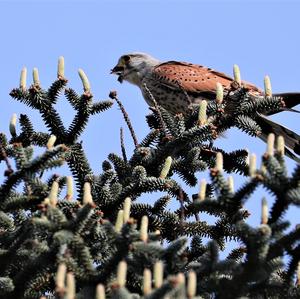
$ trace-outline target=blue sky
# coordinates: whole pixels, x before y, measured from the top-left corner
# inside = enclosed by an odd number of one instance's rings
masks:
[[[148,131],[145,121],[145,116],[149,111],[138,89],[126,83],[120,86],[115,77],[109,74],[109,70],[115,65],[119,56],[125,53],[136,51],[147,52],[162,60],[181,60],[205,65],[230,74],[235,63],[240,66],[242,78],[261,86],[265,75],[270,75],[274,92],[285,91],[299,91],[300,47],[299,33],[300,23],[300,1],[130,1],[10,1],[0,1],[0,35],[1,41],[0,70],[0,131],[8,132],[9,119],[13,113],[26,113],[31,115],[36,128],[43,129],[39,115],[22,104],[12,101],[8,94],[11,88],[18,86],[19,74],[22,67],[27,66],[29,74],[34,66],[39,69],[42,86],[47,87],[56,77],[57,58],[61,55],[65,56],[66,74],[71,86],[79,92],[82,88],[77,73],[77,68],[82,68],[89,77],[95,99],[100,100],[107,99],[110,90],[117,90],[119,95],[130,116],[139,139],[143,138]],[[92,118],[83,137],[83,144],[93,168],[98,174],[102,162],[110,152],[120,153],[119,138],[119,126],[126,127],[120,111],[115,107]],[[228,150],[247,148],[259,155],[264,152],[265,146],[262,142],[234,130],[227,133],[227,137],[219,140],[218,145]],[[299,115],[290,113],[282,113],[273,118],[299,132]],[[266,195],[269,200],[269,195],[263,191],[249,202],[249,208],[252,212],[251,222],[257,225],[259,221],[261,196]],[[60,101],[58,108],[67,123],[71,122],[73,115],[72,110],[65,101]],[[125,133],[128,155],[133,151],[132,141],[126,128]],[[296,221],[296,213],[294,209],[288,213],[291,220]],[[197,188],[190,190],[190,194],[197,192]],[[294,164],[289,160],[289,167]]]

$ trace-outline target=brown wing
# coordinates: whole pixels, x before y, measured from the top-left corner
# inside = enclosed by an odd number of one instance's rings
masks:
[[[182,62],[173,61],[169,61],[159,65],[155,67],[153,71],[153,75],[163,84],[167,86],[172,89],[184,89],[188,93],[215,93],[216,87],[217,82],[221,83],[225,89],[229,89],[233,79],[225,74],[200,65]],[[250,90],[261,93],[259,89],[251,83],[243,82]]]

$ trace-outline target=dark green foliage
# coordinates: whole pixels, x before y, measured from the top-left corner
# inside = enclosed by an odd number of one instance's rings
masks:
[[[89,90],[80,95],[70,88],[66,88],[67,79],[60,77],[46,90],[35,84],[27,90],[16,88],[11,93],[12,97],[39,111],[49,132],[36,132],[27,114],[19,117],[21,132],[9,140],[4,134],[0,134],[0,161],[8,167],[0,187],[0,298],[6,299],[19,298],[37,299],[44,295],[48,298],[62,298],[56,288],[55,276],[59,264],[65,263],[68,272],[74,273],[76,284],[76,299],[94,299],[96,285],[100,283],[106,286],[107,298],[193,298],[186,295],[186,285],[180,279],[180,273],[187,277],[188,271],[195,270],[197,278],[197,298],[300,298],[300,288],[295,283],[295,275],[300,257],[300,227],[285,232],[291,224],[284,217],[286,209],[300,206],[300,165],[289,176],[281,153],[263,156],[264,171],[257,171],[256,175],[248,177],[249,168],[246,162],[247,150],[238,150],[228,153],[212,145],[213,141],[228,128],[236,127],[251,135],[258,135],[261,129],[256,120],[260,113],[270,114],[283,108],[282,102],[276,98],[259,99],[250,95],[242,88],[231,92],[222,105],[212,101],[207,106],[208,124],[198,125],[198,105],[194,107],[189,115],[172,115],[163,108],[156,107],[146,119],[151,131],[136,147],[132,155],[127,157],[122,144],[122,157],[112,152],[103,163],[99,174],[93,173],[79,138],[88,123],[89,117],[110,108],[113,101],[94,102]],[[243,206],[259,186],[264,187],[274,198],[268,222],[252,228],[247,221],[250,213]],[[164,280],[162,286],[142,296],[143,274],[145,268],[152,271],[157,260],[164,263]],[[67,177],[47,173],[66,162],[76,183],[77,192],[74,200],[65,196]],[[216,152],[221,152],[224,159],[224,171],[230,173],[234,172],[245,176],[245,183],[235,191],[231,189],[223,172],[216,168]],[[76,112],[70,128],[66,128],[54,105],[59,99],[63,94]],[[210,169],[210,183],[206,186],[205,200],[200,200],[197,193],[190,197],[190,190],[184,190],[183,181],[192,188],[198,184],[199,172]],[[130,197],[132,201],[129,219],[118,228],[115,224],[126,197]],[[127,261],[127,282],[125,288],[116,282],[117,268],[120,261]],[[143,215],[149,219],[148,234],[144,240],[140,237]],[[147,193],[154,193],[158,191],[163,193],[145,204],[138,201]],[[90,182],[93,202],[87,202],[84,182]],[[160,174],[169,155],[173,159],[167,175]],[[46,145],[51,134],[57,138],[54,146],[47,149]],[[34,145],[45,148],[44,152],[37,157],[34,153]],[[203,212],[215,218],[211,224],[202,219]],[[58,183],[57,198],[53,199],[52,186]],[[229,240],[237,241],[238,245],[227,247]],[[224,249],[230,249],[223,260],[220,256]],[[176,207],[172,210],[167,207],[170,202]],[[12,168],[10,160],[15,162]]]

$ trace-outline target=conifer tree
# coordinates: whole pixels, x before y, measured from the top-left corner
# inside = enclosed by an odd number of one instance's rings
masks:
[[[33,85],[26,87],[26,69],[22,69],[19,87],[10,92],[11,97],[38,111],[47,127],[47,132],[37,132],[28,115],[13,116],[10,123],[10,136],[0,135],[0,159],[6,168],[0,190],[0,298],[13,299],[65,298],[72,299],[137,298],[153,299],[160,298],[300,298],[300,225],[287,231],[291,224],[284,216],[288,208],[296,209],[300,203],[300,165],[289,176],[284,157],[285,148],[283,137],[276,138],[270,134],[266,152],[262,158],[262,169],[256,169],[256,156],[240,148],[230,153],[214,146],[213,141],[229,128],[235,127],[255,137],[262,131],[256,120],[258,113],[281,110],[284,104],[280,98],[272,97],[270,87],[265,99],[254,98],[237,80],[227,96],[218,84],[216,101],[204,102],[195,106],[187,116],[170,114],[163,108],[156,105],[146,119],[150,132],[139,142],[125,110],[115,91],[110,93],[110,100],[95,102],[88,79],[83,70],[78,70],[83,86],[82,95],[67,86],[68,82],[64,75],[64,59],[60,57],[57,78],[47,90],[41,87],[37,69],[33,70]],[[90,118],[110,108],[115,102],[119,105],[133,137],[135,148],[132,154],[127,154],[122,137],[122,154],[110,153],[97,173],[93,172],[79,139]],[[251,226],[247,220],[249,213],[243,206],[259,186],[263,186],[274,198],[274,204],[269,208],[266,197],[262,199],[261,224],[257,227]],[[75,111],[75,116],[68,129],[54,106],[62,93]],[[162,191],[163,196],[144,205],[138,201],[144,194]],[[233,178],[226,179],[228,173],[237,173],[244,176],[244,183],[234,191]],[[229,240],[238,240],[239,245],[231,249],[225,258],[220,258],[220,252],[228,248]],[[63,162],[69,166],[72,176],[57,175]],[[216,220],[212,225],[200,219],[199,213],[211,214]],[[182,181],[195,190],[199,184],[201,189],[191,197],[183,187]],[[210,181],[199,180],[199,172],[210,169]],[[178,201],[179,208],[171,212],[166,206],[171,201]],[[44,149],[40,155],[34,154],[37,147]],[[20,133],[16,129],[17,120],[21,128]]]

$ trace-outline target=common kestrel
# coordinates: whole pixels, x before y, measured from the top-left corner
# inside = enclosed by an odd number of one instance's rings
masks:
[[[199,65],[190,63],[175,61],[162,62],[155,58],[145,53],[133,53],[120,56],[117,64],[111,71],[111,73],[118,75],[118,81],[122,83],[125,80],[139,87],[148,105],[153,106],[152,95],[158,104],[173,114],[180,113],[187,114],[192,104],[198,103],[202,100],[215,100],[216,96],[216,85],[218,81],[223,87],[225,91],[229,91],[234,80],[229,76],[221,72]],[[281,135],[285,138],[286,146],[296,154],[300,154],[300,136],[283,126],[272,121],[265,116],[261,115],[258,119],[262,130],[261,139],[266,140],[266,136],[271,132],[278,136]],[[300,103],[300,93],[283,93],[274,95],[282,97],[288,110]],[[243,86],[247,88],[251,94],[258,96],[264,96],[263,90],[248,82],[242,81]],[[296,161],[299,158],[294,157]]]

